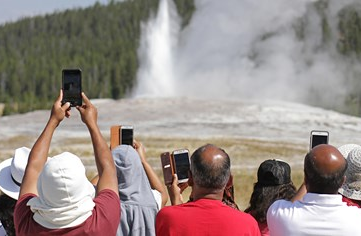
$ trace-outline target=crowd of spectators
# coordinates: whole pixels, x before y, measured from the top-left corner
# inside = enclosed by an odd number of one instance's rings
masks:
[[[287,162],[276,159],[266,159],[259,166],[257,172],[257,180],[254,184],[248,207],[240,210],[234,197],[234,182],[238,181],[231,173],[231,158],[225,150],[212,144],[206,144],[196,149],[190,157],[189,180],[185,183],[179,183],[175,173],[172,183],[166,187],[147,161],[145,149],[140,141],[134,140],[133,145],[121,145],[110,149],[99,129],[97,119],[97,109],[82,92],[83,105],[76,107],[80,114],[82,122],[87,126],[92,143],[97,172],[97,176],[90,181],[86,175],[86,169],[78,156],[68,152],[49,157],[50,144],[55,131],[63,120],[71,116],[70,103],[62,104],[62,90],[59,95],[52,107],[50,116],[42,132],[31,149],[24,147],[14,150],[14,156],[0,163],[0,235],[179,235],[235,235],[278,236],[361,235],[357,222],[361,217],[361,146],[354,144],[346,144],[338,148],[328,144],[320,144],[305,153],[304,164],[304,179],[302,185],[297,189],[291,178],[291,167]],[[183,192],[187,187],[191,188],[188,201],[184,201]]]

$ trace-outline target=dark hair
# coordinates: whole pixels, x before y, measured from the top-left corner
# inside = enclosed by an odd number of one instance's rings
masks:
[[[308,185],[308,191],[312,193],[325,194],[332,194],[337,193],[339,188],[343,185],[343,178],[345,174],[347,167],[347,161],[345,161],[345,165],[336,172],[329,174],[325,174],[321,173],[315,164],[314,160],[310,155],[310,153],[308,153],[305,158],[304,163],[304,169],[305,179]]]
[[[211,144],[207,144],[199,148],[192,154],[191,159],[191,170],[194,182],[199,186],[204,188],[213,189],[224,189],[227,183],[230,176],[230,159],[228,155],[224,150],[217,147]],[[202,156],[203,152],[210,147],[216,148],[220,151],[223,158],[220,159],[211,163],[207,163]]]
[[[239,208],[237,204],[234,199],[234,187],[233,185],[229,187],[227,187],[225,188],[224,193],[222,198],[222,202],[228,206],[229,206],[237,210],[239,210]]]
[[[13,218],[13,214],[16,202],[16,200],[4,194],[1,194],[0,197],[0,220],[3,226],[6,231],[8,236],[15,236],[15,230]]]
[[[292,182],[280,185],[272,186],[263,186],[257,183],[254,186],[253,192],[250,199],[250,206],[244,211],[251,214],[255,218],[258,223],[266,222],[267,211],[270,205],[275,201],[281,199],[290,200],[294,196],[296,192],[296,188]]]

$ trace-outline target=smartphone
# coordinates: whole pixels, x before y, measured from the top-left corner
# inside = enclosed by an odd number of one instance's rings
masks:
[[[120,126],[120,143],[123,144],[129,145],[133,146],[133,126],[129,125],[124,125]]]
[[[63,69],[62,72],[62,85],[63,95],[62,104],[69,102],[72,107],[79,106],[83,105],[82,104],[82,95],[81,97],[82,88],[81,83],[82,85],[82,74],[80,69]]]
[[[173,177],[174,173],[173,168],[173,163],[171,158],[171,154],[168,152],[162,152],[160,158],[161,158],[161,162],[163,173],[164,181],[165,185],[167,185],[168,186],[172,184]]]
[[[187,149],[181,149],[177,150],[172,151],[172,155],[174,163],[174,171],[177,175],[179,184],[180,183],[183,183],[188,181],[188,173],[190,169],[190,165],[189,152]]]
[[[312,130],[310,134],[310,150],[316,146],[322,144],[328,144],[329,140],[329,133],[328,131],[324,131]]]

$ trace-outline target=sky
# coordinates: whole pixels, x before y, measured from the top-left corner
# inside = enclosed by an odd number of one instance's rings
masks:
[[[12,22],[20,19],[24,17],[28,17],[36,15],[41,15],[54,12],[55,11],[62,11],[68,9],[82,7],[87,7],[92,5],[97,2],[103,4],[109,2],[109,0],[0,0],[0,25],[8,22]]]

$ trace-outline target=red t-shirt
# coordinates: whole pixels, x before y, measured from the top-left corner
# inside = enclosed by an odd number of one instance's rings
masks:
[[[33,212],[31,211],[29,206],[26,206],[27,202],[36,195],[32,194],[24,194],[17,202],[14,212],[14,222],[17,236],[27,235],[38,235],[36,236],[45,235],[64,235],[68,236],[91,235],[115,235],[120,221],[120,201],[118,196],[112,190],[106,189],[100,192],[94,200],[95,206],[92,212],[92,215],[81,224],[77,226],[60,229],[49,229],[42,226],[33,219]]]
[[[217,200],[203,199],[199,199],[199,200],[175,206],[166,207],[161,209],[156,218],[156,234],[160,236],[167,235],[167,236],[172,235],[206,235],[210,236],[213,235],[217,236],[221,235],[256,236],[261,236],[257,221],[250,215],[232,208]]]

